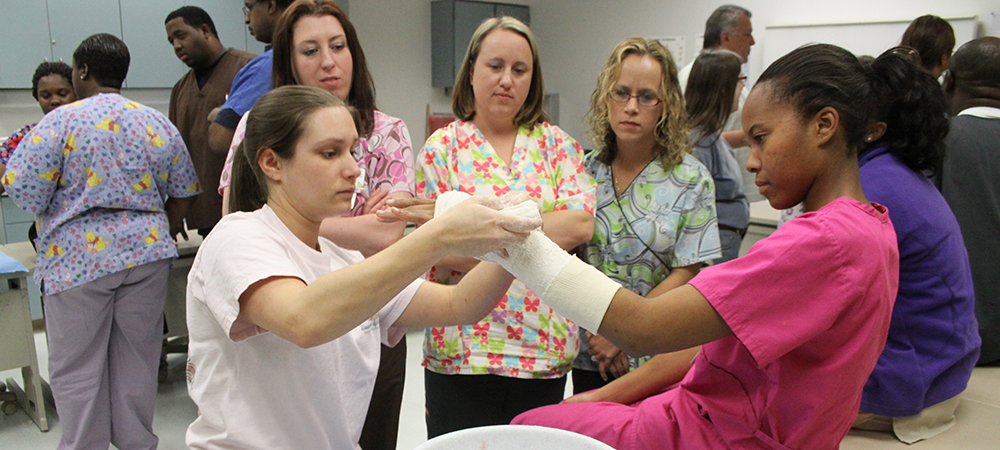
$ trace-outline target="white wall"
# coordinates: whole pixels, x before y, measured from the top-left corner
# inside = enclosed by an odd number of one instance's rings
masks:
[[[618,41],[632,35],[655,37],[686,35],[688,62],[697,52],[696,43],[704,28],[704,20],[721,2],[695,2],[672,0],[503,0],[531,6],[532,28],[539,40],[547,91],[560,94],[560,126],[588,146],[582,124],[599,70]],[[450,99],[441,88],[431,88],[430,0],[358,0],[350,3],[351,18],[358,30],[377,88],[378,106],[388,114],[402,118],[408,124],[415,147],[425,140],[426,106],[430,103],[432,112],[450,112]],[[952,0],[948,2],[925,0],[845,0],[823,3],[788,0],[732,0],[752,11],[757,44],[750,56],[751,75],[759,73],[765,26],[911,19],[925,13],[948,17],[978,15],[981,23],[989,24],[991,11],[1000,10],[995,0]],[[0,91],[0,133],[5,135],[40,118],[42,114],[27,90]],[[169,90],[126,90],[126,95],[164,111],[169,100]]]
[[[426,115],[428,103],[432,112],[451,113],[450,96],[444,93],[444,88],[431,88],[431,0],[357,0],[350,3],[350,17],[357,30],[376,84],[377,96],[377,106],[385,113],[403,119],[409,129],[414,147],[419,148],[426,138]],[[503,0],[503,3],[532,4],[529,0]],[[536,22],[536,13],[532,5],[531,21]]]
[[[926,14],[950,17],[978,15],[981,24],[989,25],[992,11],[1000,11],[1000,5],[994,0],[951,0],[946,2],[931,0],[842,0],[835,2],[810,2],[798,0],[719,0],[711,2],[693,2],[678,0],[542,0],[532,2],[532,28],[540,40],[547,91],[560,93],[561,127],[588,147],[582,122],[589,105],[589,97],[595,86],[598,72],[617,43],[626,37],[638,35],[647,37],[686,36],[686,63],[694,59],[699,49],[694,45],[704,30],[704,22],[714,9],[725,3],[739,4],[753,12],[752,23],[757,44],[752,50],[749,60],[751,80],[762,71],[761,60],[764,31],[766,26],[899,20],[908,20]]]

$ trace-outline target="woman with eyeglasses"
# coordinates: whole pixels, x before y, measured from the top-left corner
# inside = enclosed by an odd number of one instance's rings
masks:
[[[585,167],[597,182],[597,206],[594,236],[582,246],[578,255],[629,290],[643,296],[652,297],[684,284],[693,278],[704,264],[721,256],[715,205],[715,191],[711,174],[691,153],[687,118],[674,61],[668,50],[656,41],[635,37],[620,42],[600,73],[588,116],[590,138],[597,147],[585,160]],[[610,371],[612,377],[621,376],[647,358],[631,359],[602,337],[587,332],[573,371],[574,390],[576,394],[601,387],[609,381],[605,372]],[[696,348],[654,358],[667,371],[686,372],[695,353]],[[594,395],[618,395],[613,392],[599,391],[569,401],[614,401]]]
[[[538,49],[530,29],[517,19],[503,17],[485,20],[473,35],[454,86],[452,108],[458,120],[432,134],[417,157],[416,196],[434,199],[451,190],[482,196],[496,196],[511,191],[524,191],[541,206],[544,233],[564,249],[571,249],[591,238],[593,228],[594,182],[583,168],[582,146],[556,126],[548,123],[549,117],[543,110],[544,89]],[[519,413],[538,406],[554,404],[563,400],[566,378],[577,352],[578,327],[539,301],[539,294],[530,290],[519,280],[515,280],[498,306],[482,320],[472,326],[427,328],[424,351],[425,381],[428,438],[470,427],[508,423]],[[427,276],[429,280],[444,284],[455,284],[478,262],[471,258],[448,257],[439,261]]]
[[[722,256],[713,262],[717,264],[735,259],[739,254],[742,238],[749,224],[749,204],[743,189],[742,170],[731,147],[721,134],[729,115],[738,108],[739,95],[747,78],[741,74],[741,60],[738,54],[725,50],[702,52],[694,62],[685,92],[686,108],[691,130],[691,141],[696,158],[706,166],[712,175],[716,191],[715,199],[717,208]]]

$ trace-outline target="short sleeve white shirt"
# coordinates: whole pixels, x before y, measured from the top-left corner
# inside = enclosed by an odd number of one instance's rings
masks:
[[[222,219],[201,246],[189,274],[187,294],[187,317],[190,339],[187,368],[188,391],[201,413],[190,426],[186,436],[187,445],[196,449],[241,448],[273,449],[278,448],[338,449],[356,448],[369,404],[379,361],[380,343],[395,345],[404,335],[406,330],[391,326],[409,303],[422,281],[416,281],[387,303],[377,314],[338,339],[306,350],[253,324],[240,314],[239,296],[255,282],[274,276],[298,277],[308,284],[328,273],[364,260],[360,253],[340,248],[320,237],[320,252],[298,240],[267,205],[255,212],[230,214]]]

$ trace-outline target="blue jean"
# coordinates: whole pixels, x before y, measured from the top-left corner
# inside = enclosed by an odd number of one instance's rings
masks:
[[[713,260],[713,264],[720,264],[735,259],[739,256],[742,240],[742,236],[739,231],[728,229],[719,229],[722,252],[722,257]]]

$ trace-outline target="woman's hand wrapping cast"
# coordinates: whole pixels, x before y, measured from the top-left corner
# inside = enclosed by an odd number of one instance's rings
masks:
[[[539,295],[544,302],[566,317],[587,329],[598,330],[609,305],[620,285],[607,277],[595,268],[570,255],[545,236],[541,229],[533,229],[524,241],[506,247],[508,258],[494,252],[479,258],[499,264]],[[529,199],[513,204],[524,197],[507,196],[499,198],[480,200],[494,206],[502,206],[501,212],[527,217],[540,221],[540,215],[535,202]],[[455,191],[450,191],[438,197],[435,207],[435,217],[447,217],[456,208],[467,203],[470,195]]]

